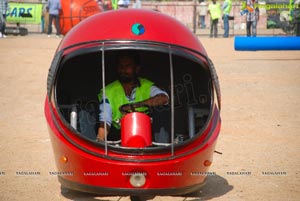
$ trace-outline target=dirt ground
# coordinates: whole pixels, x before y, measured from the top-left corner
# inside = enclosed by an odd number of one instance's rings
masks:
[[[235,52],[233,46],[234,38],[225,39],[221,38],[215,39],[203,38],[201,40],[215,65],[219,76],[222,93],[222,128],[216,149],[224,154],[214,154],[214,162],[210,171],[217,174],[208,177],[207,183],[198,194],[192,197],[167,197],[157,196],[152,200],[176,200],[250,200],[295,201],[300,200],[300,85],[300,51],[277,51]],[[49,67],[60,39],[54,38],[48,38],[44,35],[29,35],[24,37],[18,36],[9,36],[5,39],[0,39],[0,151],[0,200],[38,200],[52,201],[59,200],[93,201],[102,200],[129,200],[129,197],[97,197],[83,193],[65,192],[61,193],[60,185],[56,177],[48,173],[56,170],[52,149],[43,112],[46,92],[46,80]],[[35,172],[35,175],[25,175],[26,172]]]

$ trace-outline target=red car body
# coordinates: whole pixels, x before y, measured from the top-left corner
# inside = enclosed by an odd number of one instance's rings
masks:
[[[45,103],[45,112],[57,167],[59,180],[64,187],[76,190],[106,195],[175,195],[184,194],[196,191],[203,185],[212,161],[215,148],[221,125],[220,116],[220,94],[217,76],[214,68],[198,38],[191,33],[189,29],[173,18],[156,11],[140,9],[123,9],[116,11],[109,11],[94,15],[86,19],[73,28],[62,40],[57,50],[49,71],[47,86],[48,91]],[[118,144],[107,142],[97,142],[93,139],[94,131],[88,132],[81,127],[77,128],[72,127],[70,114],[75,103],[77,108],[77,116],[82,110],[97,114],[98,101],[95,97],[103,85],[114,79],[114,68],[109,68],[114,65],[115,52],[124,50],[133,49],[139,51],[144,62],[144,75],[156,80],[168,93],[171,99],[167,117],[168,128],[170,132],[170,143],[161,143],[149,142],[149,135],[146,144],[139,147],[126,146],[126,143]],[[84,132],[93,133],[92,137],[84,136]],[[143,137],[143,122],[139,131]],[[97,124],[97,116],[96,121],[90,120],[91,125]],[[218,98],[215,98],[215,90]]]

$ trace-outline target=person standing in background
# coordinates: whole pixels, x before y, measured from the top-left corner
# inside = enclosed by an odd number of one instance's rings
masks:
[[[60,28],[59,17],[61,9],[61,5],[60,0],[48,0],[47,9],[49,12],[49,18],[48,33],[47,33],[49,38],[50,37],[52,32],[52,25],[53,19],[55,20],[56,36],[56,37],[60,37]]]
[[[212,39],[213,35],[216,39],[217,38],[218,32],[218,21],[220,17],[221,19],[221,8],[220,3],[216,2],[216,0],[212,0],[212,2],[208,7],[208,14],[210,14],[210,36]]]
[[[0,38],[6,38],[5,32],[6,24],[6,13],[8,9],[8,0],[0,0]]]
[[[110,0],[98,0],[97,3],[98,1],[99,8],[103,11],[113,10],[112,9],[112,4]]]
[[[208,11],[207,4],[204,0],[200,0],[199,3],[200,1],[200,5],[196,8],[198,8],[197,11],[198,17],[199,15],[198,23],[198,27],[202,28],[200,29],[204,29],[206,28],[205,19],[206,16]]]
[[[226,38],[230,37],[229,36],[229,15],[231,11],[232,5],[232,1],[230,0],[225,0],[222,7],[223,13],[224,29],[224,33],[223,37]]]
[[[111,0],[112,8],[113,10],[117,10],[118,8],[118,0]]]
[[[132,6],[134,8],[142,8],[142,5],[141,0],[135,0],[135,1]]]
[[[247,36],[250,37],[251,35],[255,37],[256,37],[257,31],[257,23],[259,19],[259,15],[258,2],[257,0],[247,0],[247,8],[249,8],[247,14],[246,20],[246,24]],[[251,30],[252,28],[252,32]]]
[[[103,1],[101,0],[95,0],[100,10],[104,9],[103,8]]]
[[[47,31],[48,29],[48,23],[49,25],[48,20],[49,16],[47,14],[47,0],[41,0],[42,5],[42,9],[41,24],[41,33],[47,33],[46,29]]]
[[[46,0],[46,3],[44,11],[43,9],[44,21],[44,31],[43,29],[44,33],[48,33],[49,21],[49,12],[47,8],[48,0]]]
[[[300,36],[300,0],[290,0],[289,5],[289,15],[290,15],[289,19],[290,23],[295,23],[295,34],[296,36]]]
[[[112,2],[109,0],[104,0],[104,2],[103,7],[105,11],[110,10],[114,9],[112,7]]]
[[[128,8],[130,3],[130,0],[119,0],[118,3],[118,8]]]

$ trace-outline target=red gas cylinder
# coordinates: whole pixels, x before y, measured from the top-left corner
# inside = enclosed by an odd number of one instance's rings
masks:
[[[143,147],[150,146],[152,143],[152,137],[151,132],[152,134],[151,125],[151,120],[149,116],[143,113],[139,112],[131,112],[133,113],[126,114],[121,120],[121,145],[127,147],[141,148]]]
[[[60,23],[61,33],[64,35],[74,26],[84,19],[97,13],[101,12],[100,8],[95,0],[61,0],[62,10],[61,14],[60,15]]]

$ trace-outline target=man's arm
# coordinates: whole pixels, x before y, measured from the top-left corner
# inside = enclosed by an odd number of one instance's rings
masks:
[[[211,4],[209,4],[208,7],[207,11],[207,15],[210,15]]]
[[[100,122],[100,126],[99,127],[97,136],[96,140],[99,141],[104,141],[105,139],[105,128],[104,124],[105,126],[104,122]],[[108,134],[110,129],[110,126],[106,124],[106,134]]]
[[[143,101],[127,104],[120,106],[119,110],[120,110],[121,113],[125,114],[127,110],[128,111],[133,110],[135,108],[146,107],[144,106],[152,107],[164,105],[168,104],[169,100],[169,97],[165,94],[161,93],[163,94],[157,94],[157,95]]]
[[[168,104],[169,100],[169,97],[167,93],[154,85],[151,87],[150,94],[150,98],[142,101],[131,104],[126,104],[121,106],[119,109],[122,112],[120,113],[125,113],[125,111],[129,111],[133,109],[133,108],[137,108],[146,106],[151,107],[159,106]]]
[[[99,117],[100,124],[98,130],[98,132],[96,140],[99,141],[104,141],[105,139],[105,133],[104,122],[106,122],[106,134],[108,134],[110,129],[110,126],[112,122],[112,109],[107,99],[105,99],[104,104],[102,99],[101,98],[99,108],[100,112]],[[104,111],[104,106],[105,108],[105,114]]]
[[[147,105],[147,106],[152,107],[158,106],[165,105],[169,102],[169,97],[167,95],[163,94],[159,94],[146,100],[142,101],[136,104],[138,104]]]
[[[151,107],[159,106],[168,104],[169,100],[169,96],[168,96],[167,92],[166,92],[158,87],[154,85],[151,87],[150,94],[150,98],[140,102],[136,103],[137,104],[136,107],[148,106]]]

